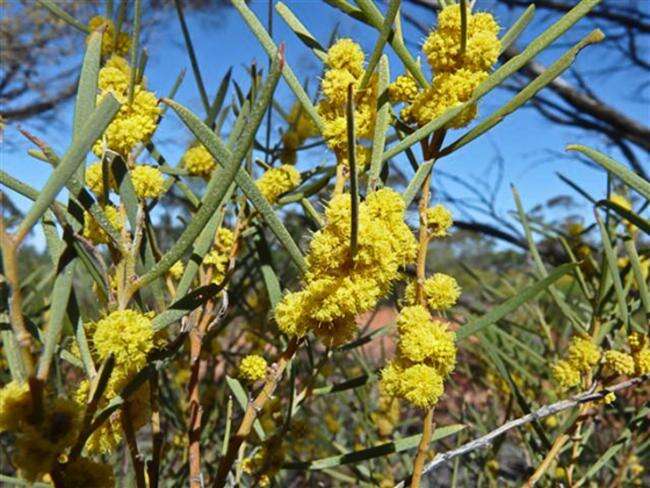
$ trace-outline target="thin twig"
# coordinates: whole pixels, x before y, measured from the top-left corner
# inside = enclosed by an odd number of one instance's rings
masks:
[[[650,374],[646,374],[602,389],[598,391],[587,391],[561,401],[542,407],[535,411],[506,423],[494,430],[455,449],[439,454],[423,468],[423,475],[427,474],[454,458],[468,453],[477,449],[488,447],[498,437],[513,429],[540,419],[547,417],[588,402],[592,402],[600,400],[608,394],[639,385],[650,379]],[[405,482],[400,482],[395,488],[403,487]]]

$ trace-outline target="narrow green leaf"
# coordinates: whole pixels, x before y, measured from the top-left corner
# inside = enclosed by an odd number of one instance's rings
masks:
[[[516,309],[523,304],[533,299],[541,292],[546,289],[560,278],[572,270],[576,265],[572,263],[568,263],[557,267],[548,274],[545,278],[526,288],[514,296],[481,317],[470,321],[456,332],[456,339],[460,341],[476,333],[487,326],[495,323]]]
[[[245,412],[248,407],[248,396],[246,392],[240,382],[236,379],[226,375],[226,382],[228,386],[232,392],[240,406]],[[258,419],[256,419],[253,424],[253,428],[254,428],[259,438],[263,441],[267,437]]]
[[[296,35],[321,61],[325,62],[327,56],[326,51],[304,25],[300,21],[289,8],[289,7],[282,2],[278,2],[275,7],[277,11]]]
[[[384,54],[379,61],[378,76],[378,107],[373,136],[371,156],[371,163],[368,178],[368,192],[376,190],[383,165],[382,156],[385,148],[386,136],[390,122],[390,105],[387,94],[387,89],[390,79],[390,75],[388,58]]]
[[[321,470],[347,464],[355,464],[364,461],[412,449],[418,446],[422,435],[417,434],[365,449],[349,452],[339,455],[306,462],[299,462],[287,463],[283,465],[283,469],[302,470]],[[431,436],[431,443],[455,434],[466,428],[464,424],[453,424],[436,429]]]
[[[505,51],[509,47],[513,44],[532,20],[535,14],[535,5],[531,4],[526,9],[512,25],[501,39],[501,52]]]
[[[648,285],[642,269],[641,264],[635,245],[633,238],[625,238],[624,243],[625,249],[630,261],[639,292],[640,298],[643,305],[642,312],[647,324],[650,316],[650,293],[648,289]]]
[[[431,170],[434,164],[435,164],[435,160],[422,163],[418,168],[414,176],[409,183],[402,197],[404,201],[407,208],[409,207],[418,192],[422,186],[424,180]]]
[[[142,11],[142,0],[135,0],[134,5],[134,17],[131,41],[130,64],[131,68],[128,89],[128,103],[131,104],[133,100],[138,73],[138,62],[137,64],[138,56]]]
[[[626,301],[626,296],[618,269],[617,258],[610,239],[609,234],[597,210],[598,209],[594,209],[594,215],[600,231],[605,257],[616,295],[619,313],[619,317],[623,324],[624,332],[627,332],[629,325],[629,316]]]
[[[647,234],[650,234],[650,221],[632,211],[625,208],[611,200],[599,200],[601,201],[595,202],[597,206],[611,209],[621,217],[637,227]]]
[[[568,145],[567,150],[580,152],[605,169],[605,170],[621,179],[625,184],[639,192],[646,200],[650,200],[650,182],[630,170],[620,163],[609,157],[595,150],[585,146],[579,145]]]
[[[259,41],[266,52],[271,57],[275,57],[278,53],[278,49],[275,45],[272,39],[244,0],[232,0],[233,4]],[[282,73],[287,83],[292,90],[303,107],[306,113],[313,121],[321,133],[323,132],[323,123],[309,97],[289,65],[285,62],[282,69]]]
[[[460,6],[460,22],[461,26],[460,41],[460,56],[463,57],[466,51],[467,41],[467,32],[468,28],[467,23],[467,0],[460,0],[459,4]]]
[[[58,193],[65,185],[68,180],[82,163],[95,142],[105,130],[119,109],[121,104],[110,93],[104,97],[101,103],[84,125],[77,139],[75,139],[61,161],[60,165],[56,167],[16,232],[16,242],[21,242],[32,227],[40,218],[53,201]]]
[[[379,36],[374,47],[358,89],[359,91],[363,91],[366,87],[374,71],[377,64],[382,56],[383,50],[391,32],[393,24],[398,13],[400,5],[400,0],[389,0],[388,8],[382,25],[379,31]],[[379,92],[381,95],[382,91]]]
[[[54,15],[80,31],[86,34],[90,33],[88,26],[79,21],[61,8],[52,0],[37,0],[38,3],[50,11]]]
[[[74,111],[73,128],[73,138],[80,134],[84,123],[91,115],[95,109],[97,96],[97,85],[100,66],[102,37],[101,32],[94,32],[90,34],[81,70],[78,86]],[[83,174],[83,170],[79,174]]]
[[[182,4],[182,0],[174,0],[174,2],[178,18],[180,23],[183,36],[190,60],[191,65],[204,109],[207,115],[210,111],[210,104],[208,98],[206,89],[203,81],[193,45],[184,15]]]

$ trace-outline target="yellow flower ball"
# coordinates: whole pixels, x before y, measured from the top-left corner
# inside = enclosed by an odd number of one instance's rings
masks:
[[[100,359],[105,360],[109,355],[114,354],[117,369],[134,372],[143,368],[147,362],[147,354],[153,349],[153,330],[150,318],[134,310],[121,310],[113,312],[96,323],[93,338],[93,345]]]
[[[436,273],[426,279],[422,289],[428,306],[433,310],[445,310],[450,308],[455,305],[462,291],[454,278],[448,275],[441,273]]]
[[[398,76],[393,83],[388,86],[388,94],[389,98],[392,103],[410,103],[415,99],[419,92],[419,88],[414,78],[409,74]]]
[[[271,203],[276,203],[280,196],[296,188],[301,182],[301,176],[294,166],[288,165],[283,165],[277,168],[272,168],[268,170],[256,181],[256,185],[264,197]]]
[[[562,388],[567,389],[579,385],[580,381],[580,372],[570,363],[564,360],[559,360],[551,368],[552,374],[554,379]]]
[[[109,242],[109,236],[99,225],[92,215],[85,211],[84,214],[84,225],[82,233],[83,236],[95,244],[105,244]],[[124,225],[124,221],[120,212],[114,207],[110,205],[106,205],[103,209],[107,219],[112,226],[119,232],[121,231]]]
[[[185,167],[192,176],[199,176],[206,177],[210,175],[217,165],[216,161],[204,146],[199,144],[199,145],[189,148],[184,155],[182,159],[183,166]]]
[[[123,32],[115,33],[115,26],[112,20],[102,16],[95,16],[90,19],[88,25],[89,31],[96,31],[103,29],[101,49],[102,56],[106,57],[107,56],[114,52],[121,55],[125,55],[129,52],[131,45],[131,38],[127,33]],[[89,38],[88,36],[85,42],[88,42]]]
[[[574,337],[569,346],[567,353],[567,360],[574,368],[582,373],[588,373],[594,365],[596,365],[600,359],[601,355],[599,348],[589,339],[578,337]]]
[[[650,348],[646,347],[637,352],[633,353],[633,355],[635,366],[635,374],[638,375],[650,374]]]
[[[159,169],[155,167],[147,165],[136,165],[130,172],[131,179],[137,196],[141,199],[150,198],[159,198],[164,191],[164,180],[163,175]]]
[[[612,350],[604,352],[603,358],[605,366],[613,373],[621,375],[630,375],[634,373],[634,360],[632,356],[623,352]]]
[[[494,65],[500,53],[501,45],[498,35],[501,28],[490,13],[472,13],[468,7],[467,18],[467,39],[465,53],[461,54],[460,44],[461,32],[461,23],[460,6],[456,4],[443,8],[438,17],[438,27],[430,33],[423,45],[423,50],[434,73],[450,72],[463,68],[473,71],[487,71]]]
[[[184,264],[180,261],[176,261],[171,267],[168,272],[171,277],[175,280],[179,280],[182,276],[184,271]]]
[[[102,195],[104,191],[103,170],[101,160],[88,166],[85,172],[85,185],[98,197]],[[108,174],[109,190],[117,191],[117,183],[111,171],[109,169]]]
[[[438,204],[427,209],[425,215],[425,223],[430,236],[435,237],[445,237],[449,235],[448,230],[453,224],[452,214],[444,205]]]
[[[442,377],[435,368],[422,364],[417,364],[403,368],[402,366],[393,361],[382,371],[382,384],[388,394],[404,399],[418,408],[428,409],[434,406],[438,401],[443,392],[443,381]]]
[[[325,61],[329,68],[338,69],[344,69],[350,72],[353,76],[358,77],[362,74],[365,57],[363,51],[359,45],[351,39],[347,38],[341,38],[334,43],[327,51],[327,57]]]
[[[264,379],[266,375],[267,363],[265,359],[261,356],[252,354],[244,357],[240,363],[239,368],[239,376],[247,382],[252,383]]]

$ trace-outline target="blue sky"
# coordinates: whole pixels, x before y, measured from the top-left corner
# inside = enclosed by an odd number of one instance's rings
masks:
[[[514,208],[508,183],[513,183],[520,191],[527,209],[560,193],[571,193],[555,174],[560,171],[597,196],[604,195],[606,178],[603,173],[551,152],[561,152],[566,144],[578,142],[604,149],[602,141],[571,128],[554,126],[530,109],[523,109],[510,116],[486,135],[439,162],[437,168],[467,181],[487,181],[496,174],[490,167],[498,153],[503,161],[503,184],[496,200],[497,209],[504,215]],[[188,23],[207,90],[210,96],[214,95],[220,80],[231,65],[234,69],[232,77],[247,85],[245,66],[255,59],[265,68],[267,61],[265,53],[234,9],[221,8],[188,13]],[[161,96],[166,94],[181,69],[187,69],[187,74],[176,99],[202,116],[202,108],[177,20],[172,10],[155,15],[145,42],[150,58],[146,73],[149,87]],[[339,24],[339,37],[351,37],[359,41],[367,52],[371,51],[377,35],[374,31],[318,1],[287,1],[288,6],[322,44],[326,44],[334,25]],[[636,100],[624,70],[611,69],[607,74],[592,74],[601,98],[629,115],[648,123],[648,105]],[[39,189],[48,177],[49,168],[25,154],[27,146],[13,126],[4,135],[15,144],[3,148],[0,163],[4,170]],[[298,40],[276,12],[273,20],[275,41],[285,41],[288,62],[301,79],[309,78],[310,95],[314,93],[321,68],[320,61]],[[174,165],[191,140],[190,134],[170,111],[154,139],[167,159]],[[69,142],[72,109],[70,105],[58,113],[57,123],[39,134],[62,154]],[[590,72],[615,64],[615,60],[603,59],[587,48],[578,59],[578,66]],[[487,115],[504,103],[511,94],[499,90],[483,99],[479,109],[480,116]],[[308,152],[299,160],[298,168],[303,170],[316,164],[333,161],[332,156],[321,150]],[[553,19],[542,19],[530,27],[520,41],[520,45],[538,34]],[[434,189],[442,184],[457,198],[471,198],[462,188],[434,178]],[[578,41],[586,31],[577,27],[559,40],[565,47]],[[282,81],[278,91],[280,101],[288,108],[293,100],[290,89]],[[411,6],[409,11],[417,15],[420,21],[434,25],[435,19],[431,13]],[[512,13],[498,8],[495,15],[506,29],[515,19]],[[251,7],[262,22],[266,23],[267,2],[252,2]],[[389,51],[392,78],[401,72],[400,60]],[[538,60],[548,63],[560,55],[562,48],[557,48],[541,55]],[[405,38],[421,41],[421,37],[405,25]],[[588,217],[592,211],[586,205],[571,211]],[[493,1],[478,1],[478,9],[492,10]],[[16,198],[17,203],[24,209],[30,204],[24,199]],[[42,240],[40,232],[31,239],[38,245]],[[448,136],[449,142],[459,136],[459,131]],[[407,176],[413,174],[406,164]],[[414,55],[418,54],[414,46],[410,46]],[[277,126],[272,131],[277,135]]]

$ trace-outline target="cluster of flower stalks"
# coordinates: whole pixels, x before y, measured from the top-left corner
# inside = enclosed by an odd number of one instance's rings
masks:
[[[299,74],[244,0],[231,2],[270,60],[230,70],[209,99],[180,0],[176,10],[201,106],[194,112],[174,100],[184,73],[175,80],[147,80],[147,53],[141,44],[144,2],[107,2],[104,16],[76,20],[56,2],[41,0],[53,19],[83,33],[78,49],[83,53],[67,151],[60,156],[43,138],[21,130],[34,146],[28,153],[51,172],[40,191],[1,170],[1,185],[33,201],[27,213],[11,221],[3,213],[0,229],[3,309],[0,408],[1,483],[46,483],[57,488],[131,486],[301,486],[418,484],[438,464],[486,444],[469,442],[473,433],[521,415],[512,426],[534,425],[511,439],[525,451],[529,487],[554,469],[572,486],[582,485],[612,459],[621,465],[616,481],[639,483],[643,470],[636,448],[647,445],[647,433],[634,431],[645,397],[634,389],[650,375],[648,253],[636,251],[649,224],[638,212],[640,198],[650,199],[649,183],[599,152],[579,145],[573,148],[609,171],[618,193],[597,203],[594,226],[572,224],[555,231],[537,221],[533,231],[515,190],[515,201],[532,259],[517,256],[482,269],[453,265],[454,221],[436,186],[435,166],[494,127],[567,69],[582,49],[604,37],[597,29],[564,52],[541,76],[477,124],[480,101],[583,18],[598,1],[583,0],[540,34],[520,55],[501,65],[499,55],[518,38],[532,17],[532,8],[507,30],[476,2],[441,0],[437,18],[422,46],[422,66],[403,39],[400,1],[390,0],[384,13],[373,0],[325,2],[369,28],[374,46],[366,53],[357,40],[342,36],[318,40],[284,3],[276,9],[295,34],[290,50],[314,52],[322,73],[315,82]],[[604,417],[618,428],[621,449],[597,460],[583,435]],[[500,486],[497,453],[476,452],[477,468],[453,471],[471,487],[487,476],[491,486]],[[567,254],[554,268],[544,263],[532,232],[542,227],[544,238],[558,235]],[[41,256],[23,244],[35,227],[41,225],[47,248]],[[427,464],[435,451],[460,446]],[[395,53],[394,78],[390,76],[388,51]],[[279,95],[278,83],[287,84],[292,96]],[[585,389],[590,396],[561,400]]]

